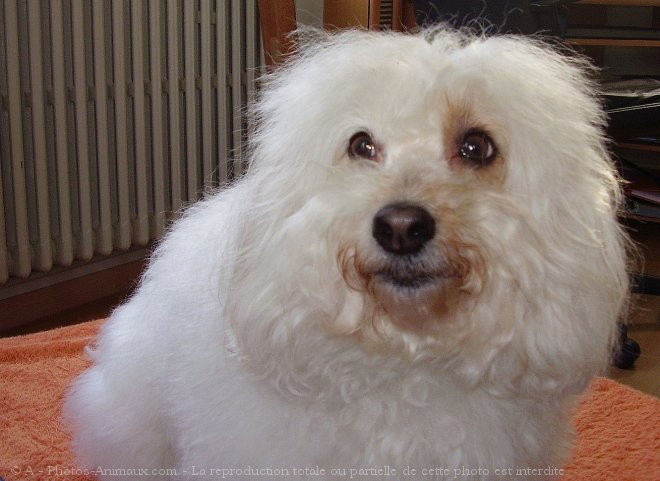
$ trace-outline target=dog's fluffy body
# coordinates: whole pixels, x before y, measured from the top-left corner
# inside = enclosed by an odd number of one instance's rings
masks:
[[[440,28],[415,35],[355,32],[311,35],[294,60],[266,79],[255,109],[257,128],[252,137],[250,172],[233,186],[191,207],[159,245],[135,295],[110,316],[92,353],[94,364],[74,383],[65,410],[75,432],[74,445],[81,463],[92,468],[174,468],[180,479],[218,479],[212,468],[299,468],[319,466],[330,476],[331,469],[391,466],[395,469],[433,467],[453,468],[477,470],[501,468],[562,466],[571,442],[570,411],[575,397],[607,364],[627,291],[625,239],[615,219],[620,189],[602,138],[604,118],[580,59],[568,59],[533,40],[476,37]],[[396,256],[382,250],[371,231],[375,213],[396,201],[419,205],[432,214],[438,227],[432,240],[416,255]],[[455,154],[464,132],[477,128],[488,132],[497,147],[497,158],[488,165],[473,165]],[[371,160],[346,153],[352,135],[362,130],[372,135],[379,154]]]

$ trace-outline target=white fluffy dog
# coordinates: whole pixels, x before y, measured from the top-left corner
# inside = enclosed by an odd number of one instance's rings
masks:
[[[79,460],[102,479],[330,479],[541,479],[559,473],[571,446],[570,409],[591,378],[606,368],[615,336],[615,323],[627,299],[626,240],[615,218],[620,199],[619,185],[603,139],[604,116],[586,74],[587,62],[564,56],[537,41],[506,36],[482,37],[440,28],[415,35],[355,32],[307,35],[296,58],[268,78],[254,109],[257,127],[251,139],[251,166],[243,179],[189,209],[157,248],[137,292],[104,326],[92,355],[95,364],[75,382],[65,406]]]

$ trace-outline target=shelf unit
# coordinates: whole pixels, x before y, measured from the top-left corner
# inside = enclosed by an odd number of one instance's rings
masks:
[[[660,0],[584,0],[569,4],[569,27],[565,41],[592,58],[601,69],[603,80],[631,79],[637,77],[660,80]],[[660,178],[660,143],[641,142],[634,139],[620,140],[613,145],[613,150],[619,157],[628,161],[650,174],[650,183],[646,183],[644,188],[653,189],[653,177]],[[631,209],[626,215],[632,219],[644,221],[660,222],[660,217],[633,214]],[[630,203],[631,208],[653,207],[653,203],[645,204],[631,198]],[[660,134],[660,112],[657,120],[658,130],[654,135]],[[628,192],[635,186],[628,185]],[[660,213],[660,204],[656,210]]]

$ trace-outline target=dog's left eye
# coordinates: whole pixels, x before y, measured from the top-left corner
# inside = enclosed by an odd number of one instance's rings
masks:
[[[458,151],[459,156],[478,166],[487,165],[497,156],[497,150],[488,134],[480,130],[471,130],[464,136]]]
[[[365,132],[358,132],[352,136],[349,142],[348,151],[349,155],[354,158],[360,157],[369,160],[376,160],[379,154],[377,146],[369,134]]]

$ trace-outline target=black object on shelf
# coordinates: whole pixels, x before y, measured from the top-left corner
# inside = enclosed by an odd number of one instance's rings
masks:
[[[635,341],[627,336],[627,326],[621,323],[618,325],[619,341],[617,350],[613,355],[613,363],[617,368],[624,369],[632,369],[636,360],[640,357],[641,351],[639,344]]]
[[[645,275],[635,274],[633,277],[633,292],[640,294],[659,295],[660,289],[660,277],[653,276],[649,275]]]

